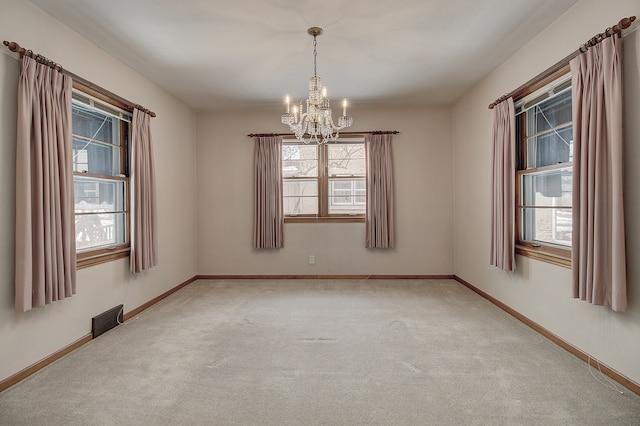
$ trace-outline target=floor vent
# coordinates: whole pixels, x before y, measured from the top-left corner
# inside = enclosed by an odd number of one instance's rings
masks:
[[[104,333],[115,327],[122,322],[123,309],[123,305],[121,304],[102,313],[92,318],[92,329],[93,339]]]

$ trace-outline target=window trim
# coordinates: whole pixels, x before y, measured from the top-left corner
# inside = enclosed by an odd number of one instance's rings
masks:
[[[571,248],[553,244],[537,243],[523,239],[523,232],[521,208],[523,195],[521,180],[523,175],[539,171],[558,169],[569,166],[573,166],[573,162],[529,169],[520,169],[516,166],[515,175],[515,238],[515,254],[564,267],[571,268],[572,264],[571,258],[572,254]],[[527,87],[522,89],[514,98],[514,104],[526,102],[526,98],[535,98],[541,90],[555,83],[559,85],[571,79],[569,66],[567,65],[533,82]],[[516,114],[515,121],[520,120],[520,135],[516,135],[516,143],[527,138],[524,114]],[[526,165],[527,149],[522,149],[518,158],[515,164]]]
[[[328,173],[328,145],[336,142],[329,142],[326,144],[320,144],[317,146],[318,152],[317,158],[318,164],[318,214],[308,215],[284,215],[284,223],[364,223],[366,219],[366,200],[365,203],[365,213],[349,215],[341,214],[329,214],[329,180],[331,177]],[[347,143],[361,142],[366,151],[365,140],[365,134],[349,134],[338,137],[338,143]],[[287,144],[303,144],[295,139],[287,137],[283,139],[283,145]],[[366,183],[366,171],[365,174],[351,177],[349,178],[364,178]],[[357,139],[357,141],[350,142],[349,139]],[[293,179],[283,177],[283,182],[288,179]]]
[[[129,257],[131,248],[130,243],[131,220],[130,199],[130,182],[128,158],[128,153],[130,149],[130,145],[131,129],[130,128],[126,138],[122,138],[122,135],[126,134],[124,121],[120,120],[120,127],[121,145],[120,152],[120,166],[121,172],[126,176],[107,176],[96,174],[77,172],[72,172],[72,177],[80,176],[121,181],[125,181],[125,208],[122,212],[126,214],[125,228],[126,238],[126,242],[122,244],[117,244],[79,251],[76,247],[76,269],[80,269],[124,258]],[[112,99],[105,95],[97,92],[89,87],[85,86],[74,81],[73,86],[73,91],[80,94],[81,96],[112,107],[121,111],[126,114],[132,115],[127,107],[116,99]],[[76,215],[74,211],[74,224]],[[110,114],[106,111],[102,112],[106,114]]]

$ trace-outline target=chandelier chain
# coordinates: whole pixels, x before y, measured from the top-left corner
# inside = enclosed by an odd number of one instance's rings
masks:
[[[314,36],[313,44],[314,48],[314,77],[317,77],[317,38],[318,37]]]

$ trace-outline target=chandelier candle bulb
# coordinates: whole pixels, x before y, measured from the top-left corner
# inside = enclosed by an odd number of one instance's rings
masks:
[[[287,114],[290,113],[290,100],[289,96],[286,96],[286,110]]]
[[[343,116],[346,116],[346,113],[347,101],[345,98],[343,101]]]

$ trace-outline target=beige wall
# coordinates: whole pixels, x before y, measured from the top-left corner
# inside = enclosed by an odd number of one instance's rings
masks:
[[[593,306],[571,298],[571,273],[569,269],[518,256],[516,273],[504,272],[489,266],[490,165],[492,113],[486,106],[501,95],[517,87],[572,52],[586,40],[624,17],[640,14],[640,3],[636,0],[619,0],[612,2],[585,0],[577,4],[458,101],[453,108],[453,138],[455,163],[454,186],[455,201],[454,250],[455,273],[582,350],[640,384],[640,224],[640,195],[637,184],[640,180],[640,143],[640,30],[629,34],[624,40],[626,168],[625,179],[628,279],[630,301],[628,313],[614,313],[606,308]]]
[[[450,108],[406,108],[368,109],[354,105],[351,110],[354,116],[354,131],[379,130],[398,130],[402,133],[393,136],[393,154],[397,248],[393,250],[368,250],[364,248],[364,224],[285,224],[285,248],[278,250],[252,250],[253,184],[253,141],[245,135],[254,132],[284,132],[288,129],[279,123],[280,109],[257,112],[198,113],[197,123],[198,155],[198,274],[242,274],[452,274],[452,192],[451,171],[452,161]],[[316,265],[308,265],[308,255],[316,255]]]
[[[78,270],[77,296],[20,315],[13,309],[15,177],[15,136],[17,80],[19,75],[19,61],[2,46],[0,50],[0,236],[0,381],[90,333],[92,317],[122,302],[127,310],[137,307],[196,274],[195,181],[195,113],[186,106],[82,38],[25,0],[3,2],[0,17],[2,36],[55,60],[68,69],[126,98],[146,106],[156,112],[158,117],[152,120],[158,184],[159,255],[160,266],[134,277],[129,273],[127,259]]]
[[[285,249],[256,251],[252,249],[253,144],[247,133],[284,131],[278,120],[280,109],[195,114],[184,105],[24,0],[15,0],[3,5],[0,23],[4,36],[62,63],[68,69],[158,113],[152,123],[158,179],[160,235],[160,267],[133,278],[128,272],[126,259],[78,271],[78,294],[70,299],[20,315],[13,311],[13,285],[15,96],[19,65],[15,57],[0,48],[0,236],[0,381],[89,333],[91,317],[121,302],[130,310],[197,274],[457,274],[640,384],[640,261],[640,220],[636,213],[640,206],[640,193],[634,187],[640,180],[640,168],[633,163],[640,159],[640,75],[640,30],[625,38],[627,233],[630,311],[622,315],[570,299],[570,270],[519,257],[516,273],[505,273],[489,266],[489,171],[492,113],[485,107],[496,97],[511,90],[574,50],[579,44],[623,16],[640,15],[637,0],[620,0],[603,4],[594,0],[583,0],[491,74],[451,108],[369,108],[353,105],[354,130],[399,129],[393,143],[397,248],[393,250],[365,250],[363,224],[285,224]],[[316,255],[316,266],[307,265],[307,256]]]

